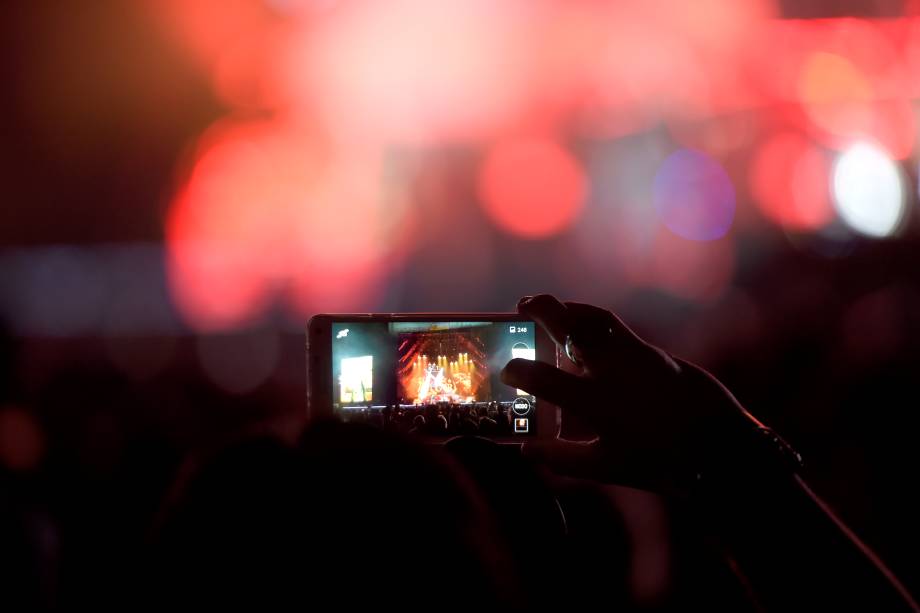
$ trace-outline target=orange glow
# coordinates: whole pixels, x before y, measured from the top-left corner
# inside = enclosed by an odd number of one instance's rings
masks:
[[[45,435],[40,425],[31,413],[18,407],[7,406],[0,408],[0,466],[13,471],[26,471],[36,468],[44,456],[46,445]]]
[[[383,231],[389,227],[398,228],[399,218],[395,211],[383,209],[377,192],[376,166],[370,162],[340,161],[329,169],[329,175],[308,194],[296,195],[297,201],[289,221],[294,234],[288,255],[289,273],[293,281],[289,288],[289,301],[297,313],[341,310],[362,305],[379,291],[385,275],[384,258],[390,255],[389,242],[384,242]]]
[[[157,0],[154,4],[156,17],[163,23],[199,66],[208,72],[214,92],[220,101],[232,108],[276,108],[285,104],[277,91],[275,68],[279,44],[290,33],[278,16],[261,0]]]
[[[258,170],[267,171],[267,161],[262,158],[258,149],[250,143],[233,140],[216,144],[200,159],[184,191],[173,204],[167,226],[169,282],[175,299],[181,310],[191,324],[200,330],[229,327],[253,318],[264,306],[268,289],[259,258],[254,257],[252,241],[248,239],[255,223],[258,228],[258,209],[251,204],[264,199],[264,181]]]
[[[216,94],[230,106],[267,108],[319,117],[335,138],[350,142],[357,138],[402,142],[485,142],[515,125],[551,126],[572,120],[597,132],[620,134],[642,129],[661,120],[704,118],[791,101],[802,105],[826,146],[842,149],[855,137],[875,139],[900,160],[908,155],[913,144],[913,121],[907,101],[920,92],[920,82],[915,78],[920,46],[915,43],[918,18],[874,20],[850,19],[778,20],[773,0],[712,0],[684,5],[661,0],[627,0],[615,3],[535,3],[518,0],[499,3],[477,0],[455,3],[404,0],[278,6],[258,0],[168,0],[148,5],[211,75]]]
[[[915,123],[908,97],[912,88],[905,65],[907,58],[900,57],[889,36],[876,24],[854,19],[821,21],[810,33],[810,53],[804,56],[796,85],[797,96],[814,128],[814,134],[827,145],[839,150],[847,148],[855,140],[871,140],[879,143],[898,160],[910,155],[914,142]]]
[[[486,212],[499,228],[522,237],[534,239],[544,238],[562,231],[574,221],[581,211],[587,193],[587,181],[578,160],[560,145],[550,140],[524,140],[501,143],[490,150],[481,169],[479,180],[479,194]]]
[[[214,89],[221,101],[231,107],[242,108],[272,108],[282,103],[272,98],[270,74],[274,55],[273,40],[275,32],[266,30],[235,38],[222,49],[217,57],[213,73]]]
[[[294,106],[318,109],[331,130],[339,134],[417,142],[482,138],[519,114],[522,97],[522,77],[528,72],[521,68],[529,50],[518,13],[525,5],[474,0],[459,2],[432,2],[428,0],[396,0],[389,2],[367,2],[345,3],[302,35],[291,39],[281,60],[283,77]]]
[[[385,251],[380,232],[382,226],[373,173],[376,166],[360,159],[335,159],[315,138],[290,127],[262,123],[218,125],[203,140],[202,152],[182,193],[173,204],[167,223],[169,285],[180,309],[192,326],[205,330],[232,327],[257,317],[277,292],[284,292],[300,313],[318,305],[332,308],[359,303],[374,290],[373,278],[379,283]]]
[[[222,52],[240,37],[247,37],[258,31],[270,22],[271,15],[267,8],[266,3],[259,0],[196,0],[192,2],[185,0],[149,0],[154,12],[171,30],[178,37],[180,44],[187,48],[197,62],[207,68],[213,68]]]
[[[803,137],[794,133],[782,133],[773,137],[760,148],[752,162],[750,179],[752,192],[761,211],[774,222],[788,228],[802,230],[817,229],[829,223],[834,215],[829,196],[829,163],[824,153]]]
[[[751,193],[765,216],[786,229],[817,230],[833,220],[828,183],[830,149],[844,151],[856,141],[874,142],[899,161],[913,155],[917,129],[912,100],[920,95],[920,18],[776,20],[776,0],[704,0],[702,4],[642,0],[533,3],[527,0],[443,2],[420,0],[288,3],[259,0],[147,1],[146,6],[171,28],[170,33],[206,75],[214,96],[227,107],[268,118],[244,124],[231,119],[206,133],[167,218],[169,285],[184,316],[198,328],[227,328],[258,317],[275,300],[297,312],[371,307],[404,257],[418,257],[410,272],[419,287],[454,281],[437,294],[443,305],[469,300],[468,288],[499,280],[498,247],[477,226],[482,216],[470,207],[465,173],[453,151],[484,151],[475,186],[482,210],[493,224],[508,235],[537,240],[559,235],[576,223],[593,237],[572,249],[612,290],[632,284],[659,287],[690,299],[709,299],[732,277],[733,253],[728,239],[694,247],[666,232],[657,237],[647,176],[594,162],[588,153],[626,135],[649,131],[723,160],[734,190]],[[593,185],[579,159],[551,136],[560,133],[586,144]],[[464,236],[462,258],[441,244],[451,236]],[[598,191],[595,209],[584,211],[589,189]],[[735,219],[761,222],[739,205]],[[623,159],[630,169],[642,154],[632,149]],[[746,170],[737,164],[749,150],[755,151]],[[677,185],[673,200],[685,201]],[[746,171],[749,185],[737,183]]]
[[[800,83],[800,93],[803,103],[810,106],[817,106],[864,102],[872,98],[872,88],[866,77],[847,59],[835,54],[824,52],[815,52],[805,62]]]
[[[844,57],[834,54],[821,51],[812,54],[806,61],[803,67],[799,82],[799,95],[808,115],[817,127],[833,135],[850,136],[869,133],[872,127],[872,110],[870,104],[874,94],[870,82],[854,64]]]

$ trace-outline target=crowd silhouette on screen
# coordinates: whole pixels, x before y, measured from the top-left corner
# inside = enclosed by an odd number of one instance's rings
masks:
[[[511,402],[487,402],[465,403],[441,402],[422,404],[401,404],[378,407],[373,406],[340,408],[340,414],[345,422],[369,424],[394,432],[414,435],[443,436],[465,435],[508,436],[514,434],[513,424],[515,417]],[[529,419],[533,419],[532,410],[524,413]]]

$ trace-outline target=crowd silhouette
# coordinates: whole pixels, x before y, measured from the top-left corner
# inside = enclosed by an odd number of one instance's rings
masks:
[[[594,441],[501,445],[487,438],[508,425],[508,407],[495,403],[390,407],[362,414],[360,419],[314,423],[300,431],[278,426],[274,415],[253,423],[252,415],[274,401],[270,394],[231,401],[189,377],[166,391],[160,383],[146,388],[88,367],[68,372],[31,391],[17,371],[22,360],[11,337],[3,337],[4,425],[34,447],[4,445],[0,478],[0,565],[6,610],[42,610],[249,606],[262,610],[304,605],[459,609],[502,607],[514,610],[606,606],[623,610],[703,607],[736,610],[858,607],[863,610],[912,610],[916,605],[888,567],[804,484],[803,473],[817,483],[911,587],[917,579],[910,569],[913,528],[909,478],[915,457],[909,434],[917,418],[903,404],[914,390],[918,289],[905,270],[892,267],[884,279],[844,271],[839,305],[796,303],[798,322],[761,321],[759,330],[775,338],[712,339],[721,349],[712,362],[728,384],[754,398],[751,408],[792,440],[810,463],[801,468],[743,451],[761,444],[735,428],[751,415],[720,422],[717,412],[741,407],[709,373],[644,342],[605,310],[543,297],[523,301],[520,312],[542,323],[557,341],[563,332],[576,339],[582,375],[556,374],[535,363],[512,361],[502,374],[505,382],[556,402]],[[604,414],[587,412],[579,400],[614,381],[611,407],[642,407],[641,414],[611,409]],[[877,523],[863,497],[846,504],[847,483],[869,493],[893,521]],[[769,381],[795,393],[782,405],[771,395]],[[194,415],[170,416],[163,407],[210,407]],[[822,414],[842,439],[831,443],[821,435]],[[597,337],[616,346],[615,353],[584,334],[602,320]],[[425,444],[419,434],[445,434],[446,444]],[[834,278],[825,265],[797,272]],[[559,328],[558,309],[568,312],[569,332]],[[896,321],[898,335],[871,333]],[[766,296],[762,308],[783,319]],[[864,261],[875,262],[888,253],[869,252]],[[822,387],[828,380],[844,383],[840,389]],[[764,350],[754,357],[747,348],[759,344]],[[690,453],[701,446],[719,453]],[[859,442],[859,456],[847,442]]]

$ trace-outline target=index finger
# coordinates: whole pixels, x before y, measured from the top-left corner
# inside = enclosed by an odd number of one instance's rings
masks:
[[[610,311],[596,306],[574,302],[565,302],[571,334],[574,342],[582,353],[586,354],[587,362],[612,361],[624,363],[641,358],[649,353],[650,349],[647,343],[643,340],[616,315]]]
[[[542,294],[522,299],[518,305],[518,312],[532,320],[544,329],[556,344],[561,347],[565,346],[566,338],[570,333],[571,329],[569,313],[566,306],[552,295]]]
[[[515,388],[522,389],[538,398],[549,402],[565,411],[576,414],[589,421],[592,417],[592,381],[561,370],[543,362],[517,358],[511,360],[500,373],[501,382]]]

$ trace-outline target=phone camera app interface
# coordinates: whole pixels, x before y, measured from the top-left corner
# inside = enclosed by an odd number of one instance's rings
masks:
[[[535,398],[524,391],[506,386],[498,379],[501,370],[511,358],[536,359],[534,322],[454,322],[339,322],[332,325],[333,409],[343,421],[358,421],[405,433],[432,436],[478,435],[489,436],[533,436],[536,431]]]

